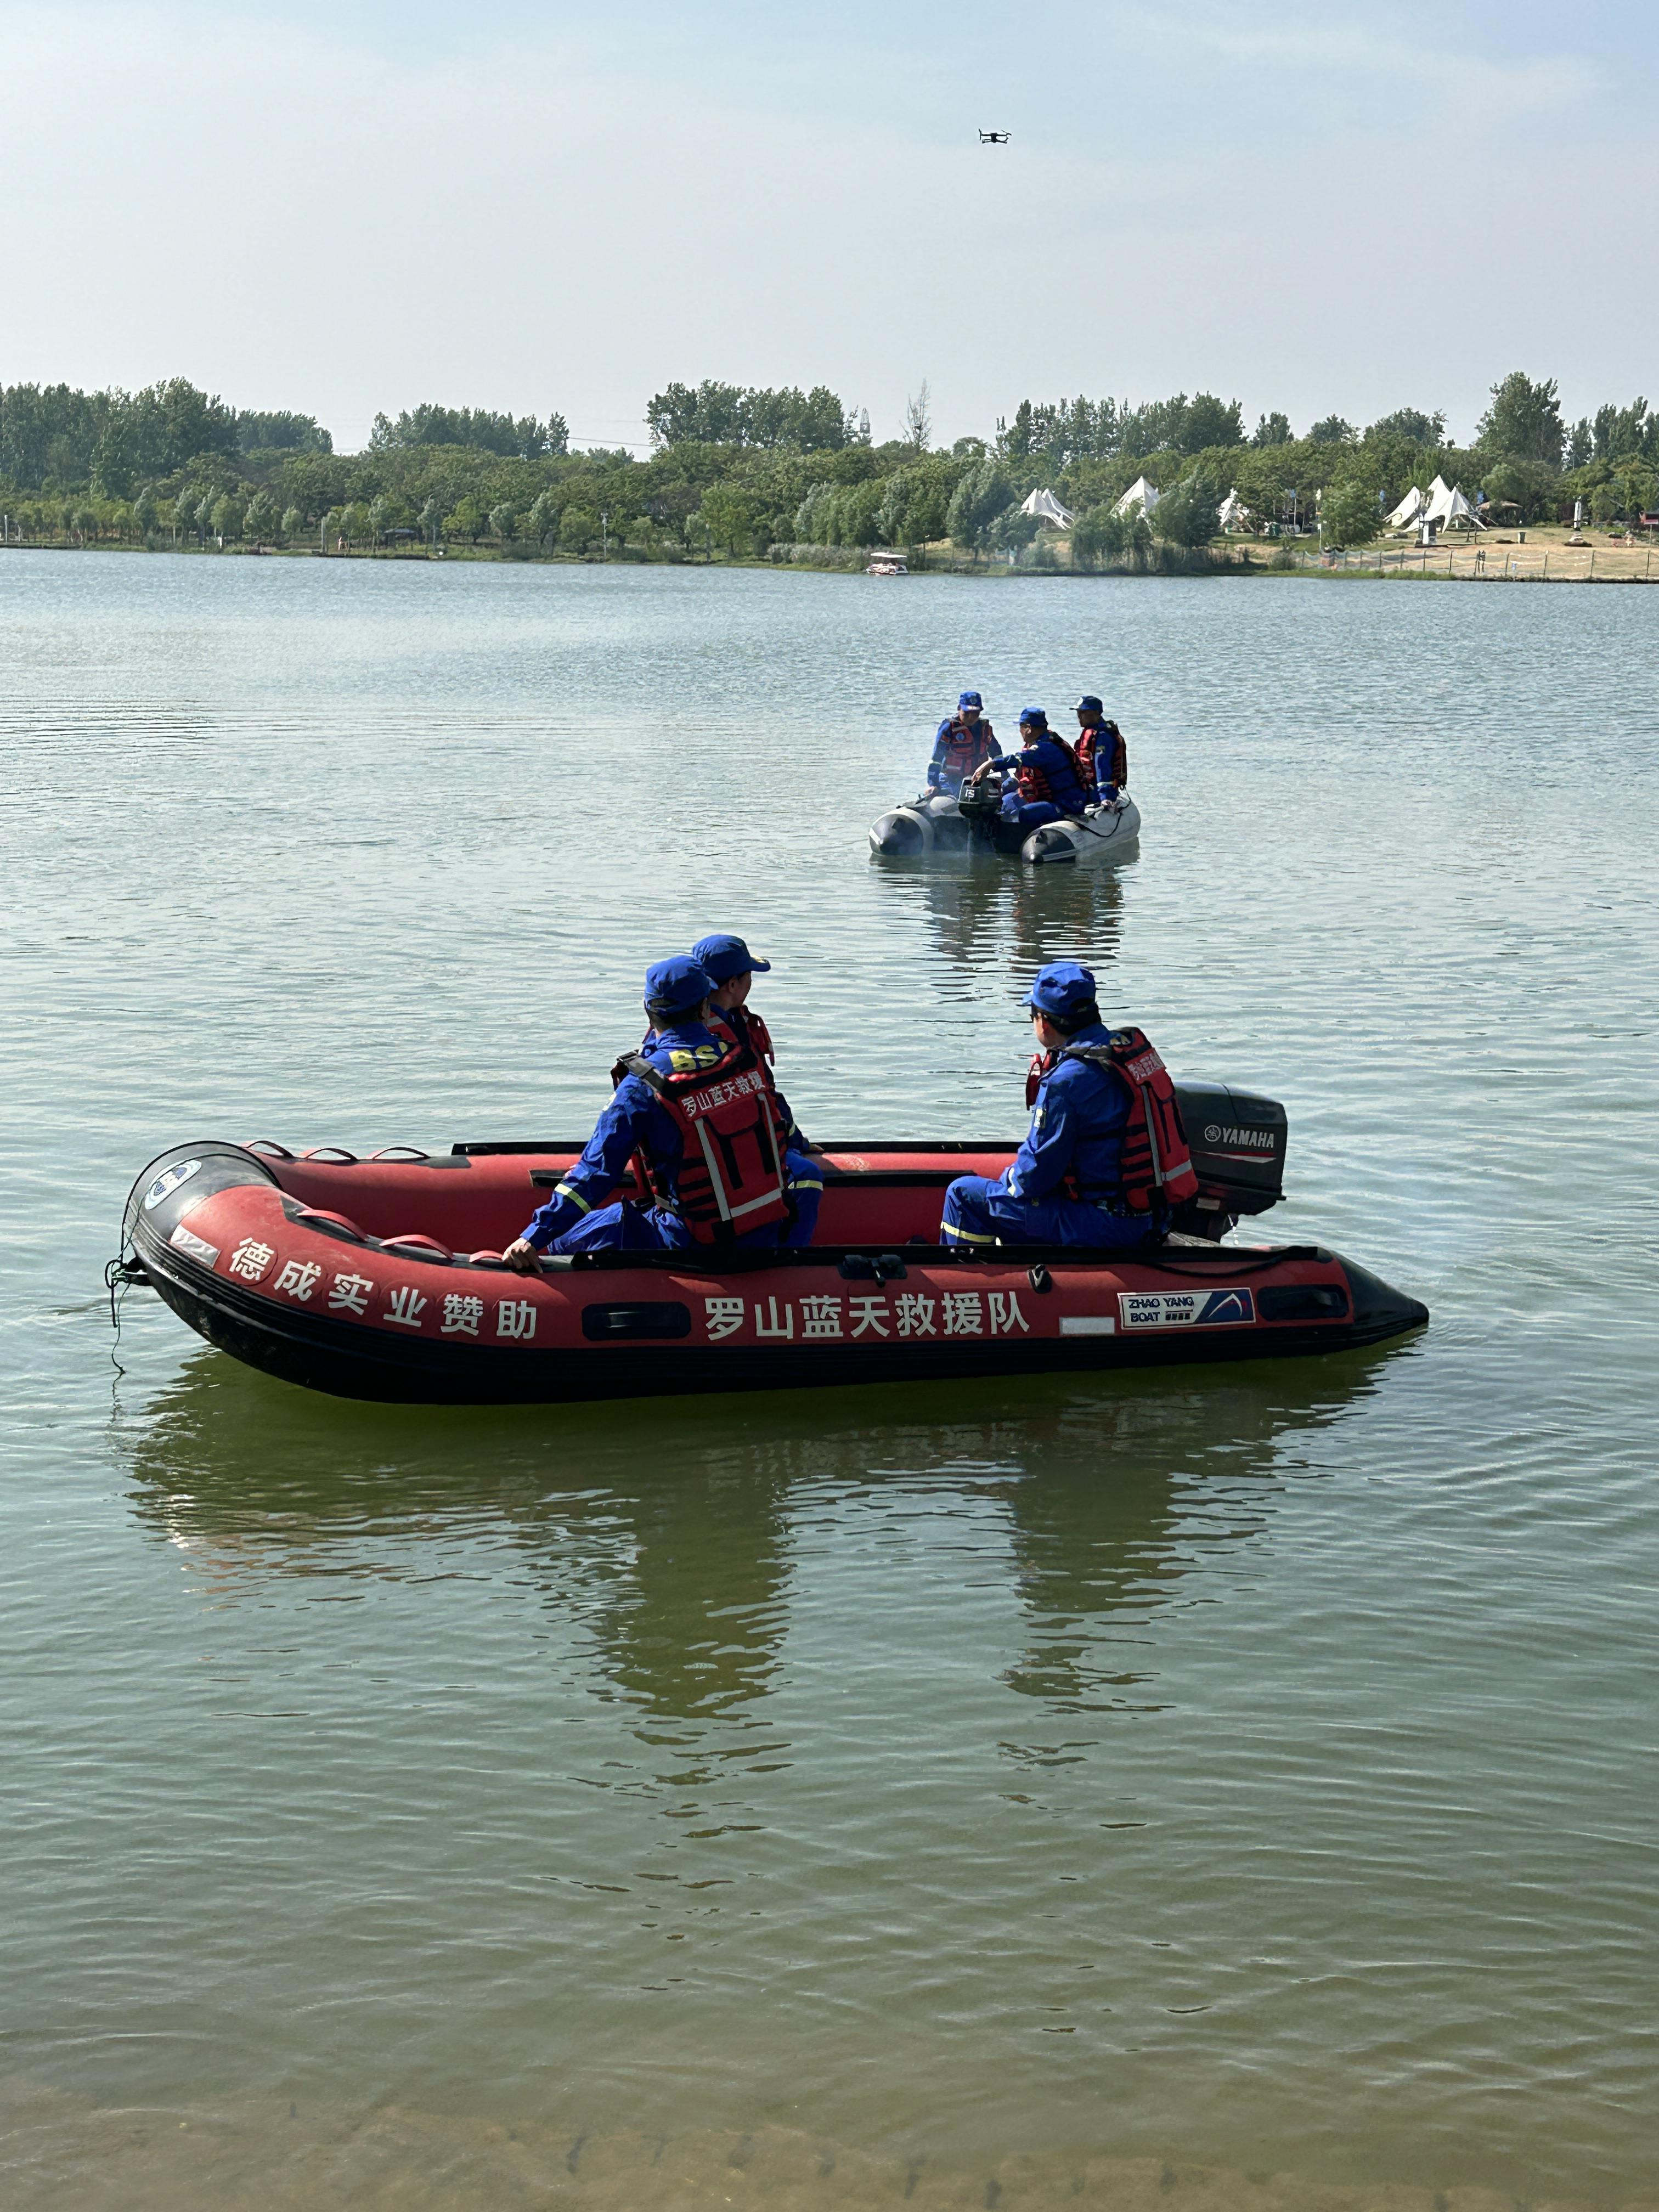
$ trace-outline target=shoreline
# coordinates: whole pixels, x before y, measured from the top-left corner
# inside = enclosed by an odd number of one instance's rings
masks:
[[[1482,544],[1294,554],[1286,561],[1256,541],[1236,548],[1212,546],[1164,563],[1115,563],[1085,568],[1057,561],[1038,563],[978,562],[941,552],[907,572],[908,576],[951,577],[983,581],[1146,580],[1160,581],[1260,578],[1379,582],[1659,585],[1652,546]],[[311,546],[228,545],[212,547],[104,542],[80,544],[9,538],[0,544],[0,552],[151,556],[204,559],[265,559],[473,565],[770,570],[852,577],[865,575],[870,549],[850,549],[848,560],[813,562],[755,555],[675,558],[635,550],[602,556],[486,547],[319,549]]]

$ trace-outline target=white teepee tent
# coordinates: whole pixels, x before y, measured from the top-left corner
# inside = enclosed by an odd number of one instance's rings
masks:
[[[1390,530],[1407,529],[1417,521],[1425,505],[1425,497],[1421,489],[1413,484],[1396,507],[1386,519],[1384,527]]]
[[[1248,524],[1251,520],[1250,512],[1239,499],[1236,488],[1230,490],[1219,510],[1218,520],[1219,528],[1224,532],[1237,525]]]
[[[1136,507],[1149,514],[1156,506],[1160,495],[1157,488],[1143,475],[1136,480],[1115,504],[1113,513],[1119,514],[1126,514]]]
[[[1075,518],[1071,511],[1067,510],[1059,502],[1051,490],[1046,488],[1033,491],[1022,504],[1019,511],[1024,514],[1033,517],[1040,523],[1060,529],[1069,528]]]
[[[1445,527],[1455,526],[1474,528],[1485,528],[1470,503],[1457,487],[1448,487],[1437,476],[1431,488],[1429,501],[1422,518],[1425,523]]]

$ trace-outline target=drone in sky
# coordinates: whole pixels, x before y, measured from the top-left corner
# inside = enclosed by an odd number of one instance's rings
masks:
[[[1006,131],[988,131],[981,129],[978,134],[981,144],[1003,144],[1008,143],[1012,133]]]

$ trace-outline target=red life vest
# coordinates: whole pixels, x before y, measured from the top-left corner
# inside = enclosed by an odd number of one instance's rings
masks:
[[[943,750],[938,763],[941,778],[958,781],[973,773],[995,756],[994,734],[990,722],[981,716],[971,727],[963,723],[959,715],[951,717],[943,734]]]
[[[737,1042],[709,1067],[666,1074],[640,1054],[629,1055],[620,1065],[649,1085],[680,1133],[683,1151],[677,1175],[671,1179],[659,1164],[641,1155],[637,1163],[657,1203],[678,1214],[698,1244],[724,1243],[755,1230],[785,1224],[793,1218],[783,1162],[782,1129],[769,1088],[769,1073],[750,1044]]]
[[[1160,1055],[1138,1028],[1129,1027],[1112,1032],[1106,1047],[1066,1047],[1059,1054],[1040,1053],[1030,1062],[1026,1082],[1026,1106],[1034,1106],[1042,1081],[1066,1056],[1113,1071],[1123,1079],[1130,1092],[1130,1110],[1123,1133],[1120,1166],[1124,1200],[1133,1212],[1149,1212],[1158,1204],[1175,1204],[1196,1194],[1199,1186],[1173,1085]]]
[[[1080,812],[1085,801],[1085,778],[1071,746],[1054,731],[1043,731],[1041,737],[1052,741],[1064,758],[1064,769],[1057,769],[1053,775],[1039,764],[1018,762],[1014,770],[1017,791],[1023,802],[1050,801],[1065,812]]]
[[[775,1059],[775,1049],[763,1018],[745,1006],[712,1009],[714,1020],[726,1028],[739,1044],[749,1044],[762,1063],[770,1087],[775,1088],[771,1071]]]
[[[1109,721],[1082,729],[1073,750],[1086,787],[1097,793],[1107,785],[1127,787],[1127,746],[1116,723]],[[1105,763],[1105,773],[1102,773],[1102,763]]]

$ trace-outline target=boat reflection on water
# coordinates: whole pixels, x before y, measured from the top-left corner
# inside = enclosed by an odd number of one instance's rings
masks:
[[[1034,969],[1058,958],[1078,958],[1099,969],[1117,957],[1125,896],[1124,877],[1134,863],[1119,870],[1060,869],[898,873],[881,878],[894,896],[920,901],[933,939],[947,959],[976,976],[1018,975],[1022,991]]]
[[[834,1517],[854,1507],[937,1528],[943,1513],[980,1579],[1001,1571],[1016,1590],[1027,1630],[1024,1653],[988,1653],[987,1666],[1017,1692],[1071,1715],[1155,1701],[1150,1649],[1135,1633],[1188,1574],[1270,1523],[1283,1439],[1340,1420],[1374,1392],[1391,1351],[1382,1349],[1320,1361],[1252,1364],[1199,1382],[1167,1370],[1046,1384],[1040,1396],[1000,1380],[960,1388],[950,1401],[894,1387],[745,1400],[738,1423],[726,1401],[544,1410],[400,1409],[316,1399],[204,1351],[162,1398],[130,1455],[136,1518],[185,1551],[220,1602],[268,1593],[271,1578],[322,1577],[412,1584],[456,1573],[521,1592],[528,1586],[573,1634],[570,1663],[580,1676],[597,1660],[599,1695],[629,1702],[647,1727],[738,1718],[763,1700],[778,1672],[804,1528],[816,1547],[837,1544]]]

